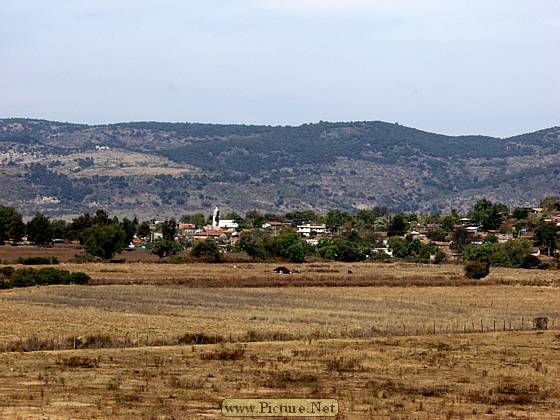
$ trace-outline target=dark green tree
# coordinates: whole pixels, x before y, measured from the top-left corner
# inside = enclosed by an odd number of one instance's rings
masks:
[[[208,259],[214,262],[221,262],[223,258],[218,245],[213,239],[206,239],[199,241],[195,241],[193,245],[191,250],[191,254],[193,257],[200,258]]]
[[[25,224],[23,223],[21,214],[17,212],[14,208],[4,206],[0,206],[0,245],[4,243],[6,240],[11,239],[15,241],[20,241],[25,233]]]
[[[165,239],[169,241],[174,241],[175,239],[177,227],[176,222],[174,218],[170,218],[172,219],[167,220],[162,223],[162,231],[163,239]]]
[[[174,241],[170,241],[166,239],[160,239],[150,244],[151,252],[161,258],[174,255],[182,249],[181,245]]]
[[[128,244],[126,241],[126,234],[120,226],[110,224],[106,225],[94,225],[87,229],[83,232],[84,246],[87,254],[105,259],[110,259],[117,253],[122,251]]]
[[[63,220],[56,220],[51,222],[51,226],[52,234],[53,239],[67,239],[69,235],[68,233],[69,227],[69,225]]]
[[[150,224],[148,222],[144,221],[138,226],[138,230],[137,233],[138,237],[144,239],[148,237],[149,237],[151,231],[150,226]]]
[[[453,247],[458,253],[462,253],[466,245],[467,245],[471,242],[470,241],[467,230],[463,227],[459,227],[454,231],[452,235]]]
[[[26,229],[27,236],[29,241],[37,245],[46,245],[52,242],[53,237],[52,234],[51,224],[48,217],[38,212],[27,224]]]
[[[391,220],[388,229],[388,236],[403,236],[407,232],[408,228],[408,224],[405,217],[402,213],[397,213]]]
[[[253,258],[263,259],[269,256],[269,253],[265,246],[265,240],[270,237],[267,233],[259,229],[254,229],[254,230],[247,232],[242,233],[240,237],[239,244],[239,248]]]
[[[552,256],[554,251],[557,247],[558,241],[557,229],[553,224],[544,222],[542,219],[539,224],[535,230],[535,240],[540,244],[541,250],[545,252],[548,256]]]
[[[125,233],[125,241],[127,245],[131,243],[133,239],[135,234],[137,233],[138,225],[136,224],[132,221],[125,217],[122,221],[121,226]]]

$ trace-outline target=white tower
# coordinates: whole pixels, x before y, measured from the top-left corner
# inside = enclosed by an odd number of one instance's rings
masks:
[[[219,208],[216,206],[213,212],[213,217],[212,226],[215,228],[217,228],[219,224]]]

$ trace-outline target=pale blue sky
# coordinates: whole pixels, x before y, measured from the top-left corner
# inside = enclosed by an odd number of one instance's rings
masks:
[[[319,121],[382,120],[448,134],[488,134],[502,137],[560,124],[560,0],[225,0],[1,0],[0,5],[0,117],[19,116],[92,123],[140,120],[273,124],[296,124]]]

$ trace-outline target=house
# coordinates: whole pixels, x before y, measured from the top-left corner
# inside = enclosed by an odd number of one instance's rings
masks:
[[[214,229],[213,230],[211,226],[201,230],[197,230],[194,236],[194,240],[216,239],[220,239],[221,238],[226,237],[225,233],[220,230]]]
[[[239,224],[233,220],[227,219],[220,219],[218,222],[218,228],[223,229],[237,229],[239,226]]]
[[[327,232],[327,228],[325,224],[317,225],[319,224],[305,224],[301,225],[297,225],[297,232],[302,235],[305,236],[310,236],[312,233],[317,234],[323,234]]]

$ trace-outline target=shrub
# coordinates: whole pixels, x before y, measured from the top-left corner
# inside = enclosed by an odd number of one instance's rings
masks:
[[[59,261],[57,257],[48,257],[34,256],[32,257],[21,257],[17,258],[16,262],[17,264],[28,265],[52,265],[59,264]]]
[[[23,287],[27,287],[37,285],[68,284],[86,284],[90,281],[90,277],[86,273],[80,272],[70,272],[65,270],[61,270],[53,268],[44,268],[39,270],[31,268],[23,268],[25,269],[13,270],[10,276],[5,276],[6,280],[0,282],[0,288]]]
[[[0,267],[0,278],[8,278],[12,276],[15,270],[13,267],[10,266]]]
[[[215,262],[222,262],[222,255],[220,251],[219,247],[215,241],[211,239],[206,239],[202,241],[196,241],[193,246],[191,250],[191,254],[193,257],[200,258],[209,259]]]
[[[480,279],[487,276],[489,273],[489,267],[488,263],[479,261],[470,261],[464,266],[465,277],[473,279]]]

